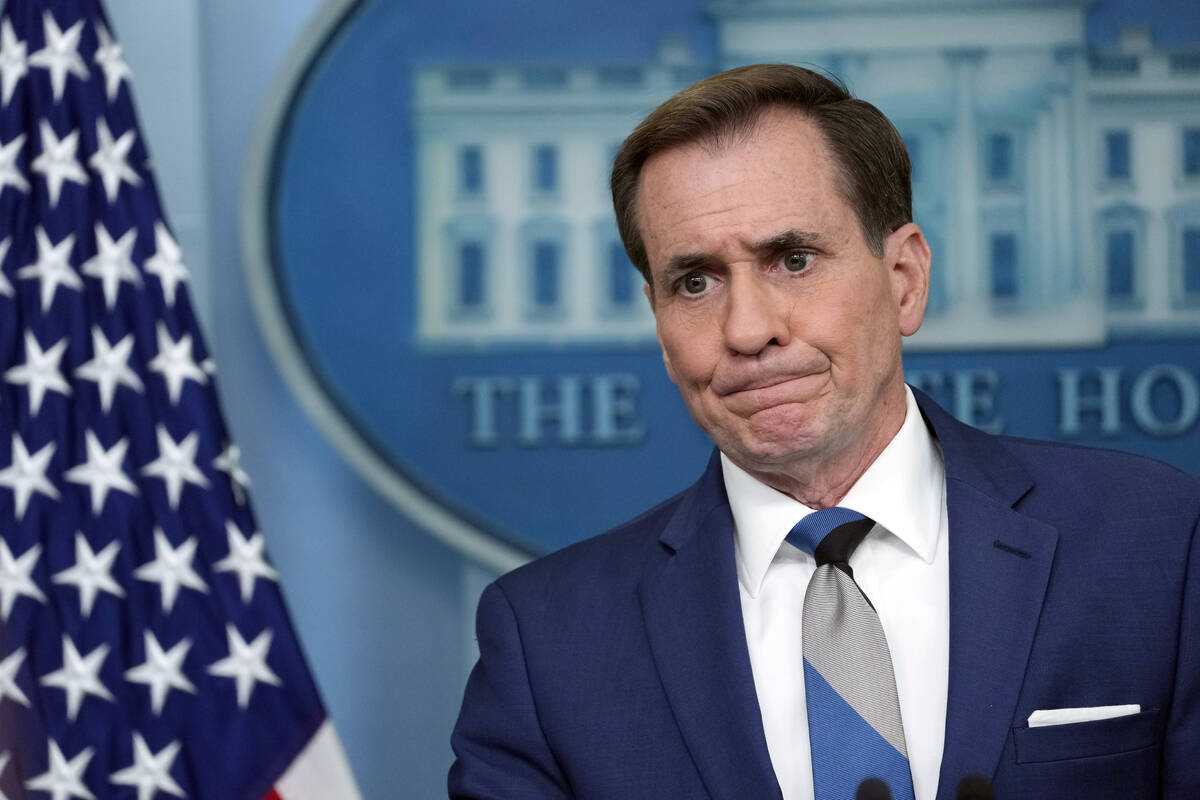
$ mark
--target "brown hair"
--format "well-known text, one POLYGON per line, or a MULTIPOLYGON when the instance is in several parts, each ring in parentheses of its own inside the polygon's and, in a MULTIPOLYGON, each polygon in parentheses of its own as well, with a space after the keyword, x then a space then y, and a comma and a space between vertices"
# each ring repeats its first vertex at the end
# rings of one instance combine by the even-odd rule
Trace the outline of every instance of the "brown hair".
POLYGON ((868 247, 879 257, 886 236, 911 220, 910 162, 902 138, 889 120, 871 104, 853 97, 840 81, 797 66, 785 64, 762 64, 735 68, 704 79, 675 94, 647 116, 624 141, 614 161, 610 184, 619 231, 629 258, 651 286, 649 263, 638 222, 637 195, 641 171, 647 159, 659 152, 694 142, 704 142, 720 148, 752 134, 759 119, 768 108, 780 107, 799 111, 824 134, 825 143, 838 165, 837 183, 843 198, 855 212, 868 247))

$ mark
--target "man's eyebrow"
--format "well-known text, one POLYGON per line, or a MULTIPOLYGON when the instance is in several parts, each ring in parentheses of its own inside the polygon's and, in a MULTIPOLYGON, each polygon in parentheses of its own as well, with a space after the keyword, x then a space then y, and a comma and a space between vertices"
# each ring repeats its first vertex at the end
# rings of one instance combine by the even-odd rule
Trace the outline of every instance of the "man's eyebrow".
MULTIPOLYGON (((823 240, 820 233, 790 229, 758 241, 751 245, 751 249, 758 253, 771 253, 795 249, 815 249, 821 246, 823 240)), ((662 280, 669 281, 691 272, 708 268, 720 263, 715 256, 705 253, 683 253, 671 257, 661 275, 662 280)))
POLYGON ((757 252, 774 252, 793 249, 801 249, 818 248, 822 242, 822 236, 818 233, 791 229, 758 241, 752 245, 752 249, 757 252))
POLYGON ((676 255, 669 259, 663 273, 663 278, 669 280, 681 275, 711 266, 716 260, 713 256, 703 253, 686 253, 676 255))

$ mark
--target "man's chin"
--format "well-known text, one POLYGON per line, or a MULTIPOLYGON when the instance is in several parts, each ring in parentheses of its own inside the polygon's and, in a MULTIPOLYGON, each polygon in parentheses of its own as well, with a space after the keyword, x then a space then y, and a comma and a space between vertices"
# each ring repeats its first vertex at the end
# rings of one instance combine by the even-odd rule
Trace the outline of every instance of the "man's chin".
POLYGON ((828 427, 810 403, 787 403, 764 408, 746 416, 734 414, 722 407, 718 413, 701 416, 693 414, 695 421, 708 433, 720 450, 740 465, 779 465, 809 458, 826 446, 828 427))
POLYGON ((741 436, 730 440, 724 445, 718 441, 718 447, 736 463, 751 472, 769 470, 809 460, 817 456, 822 450, 822 440, 818 437, 804 435, 800 429, 793 427, 784 432, 774 435, 741 436))

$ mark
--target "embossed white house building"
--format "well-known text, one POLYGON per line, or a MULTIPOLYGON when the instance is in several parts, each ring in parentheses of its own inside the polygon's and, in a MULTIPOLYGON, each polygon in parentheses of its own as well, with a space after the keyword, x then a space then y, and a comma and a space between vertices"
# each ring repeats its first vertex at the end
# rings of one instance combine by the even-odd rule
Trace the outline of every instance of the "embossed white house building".
POLYGON ((905 139, 913 162, 914 214, 934 249, 934 285, 925 326, 908 344, 913 349, 1099 346, 1111 337, 1200 332, 1200 47, 1167 50, 1155 47, 1146 28, 1125 28, 1115 49, 1088 49, 1083 35, 1088 0, 717 0, 708 8, 717 32, 717 63, 696 61, 683 41, 667 40, 652 64, 492 65, 459 64, 420 68, 415 76, 418 340, 427 347, 651 343, 655 329, 637 276, 620 247, 607 186, 612 157, 624 135, 656 104, 701 76, 739 64, 772 61, 820 65, 843 78, 855 94, 876 104, 895 122, 905 139))

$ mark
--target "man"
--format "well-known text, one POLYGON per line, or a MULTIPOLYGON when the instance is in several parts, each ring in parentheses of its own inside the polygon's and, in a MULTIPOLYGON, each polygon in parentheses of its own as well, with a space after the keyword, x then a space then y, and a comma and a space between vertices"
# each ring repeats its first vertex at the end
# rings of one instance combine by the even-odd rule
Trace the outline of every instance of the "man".
POLYGON ((718 450, 695 486, 614 531, 558 552, 501 578, 483 593, 478 620, 480 652, 453 738, 452 796, 487 798, 850 798, 870 775, 884 776, 895 797, 953 798, 966 776, 991 784, 997 797, 1200 798, 1200 485, 1181 473, 1134 456, 988 435, 962 425, 903 383, 900 341, 920 327, 928 292, 931 251, 911 216, 909 162, 899 135, 882 114, 821 75, 783 64, 738 68, 700 82, 659 106, 624 142, 613 169, 613 198, 626 249, 644 276, 668 373, 718 450), (808 531, 833 517, 834 533, 808 531))

